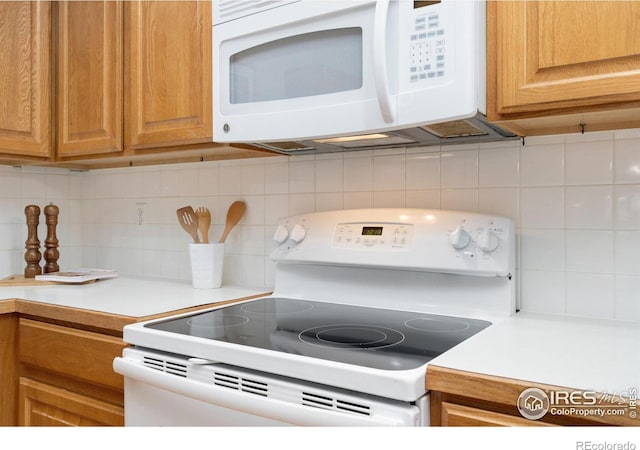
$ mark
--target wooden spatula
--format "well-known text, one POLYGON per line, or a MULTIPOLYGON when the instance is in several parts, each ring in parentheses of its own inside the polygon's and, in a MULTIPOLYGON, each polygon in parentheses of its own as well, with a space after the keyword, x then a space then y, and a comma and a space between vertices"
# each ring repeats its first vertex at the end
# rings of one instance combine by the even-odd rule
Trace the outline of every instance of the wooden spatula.
POLYGON ((187 206, 180 208, 176 211, 179 223, 180 223, 184 230, 192 236, 194 243, 200 243, 200 240, 198 236, 198 219, 192 207, 190 206, 187 206))
POLYGON ((246 209, 245 203, 241 201, 236 201, 229 207, 226 218, 226 223, 225 228, 219 241, 219 243, 224 243, 229 233, 242 218, 246 209))

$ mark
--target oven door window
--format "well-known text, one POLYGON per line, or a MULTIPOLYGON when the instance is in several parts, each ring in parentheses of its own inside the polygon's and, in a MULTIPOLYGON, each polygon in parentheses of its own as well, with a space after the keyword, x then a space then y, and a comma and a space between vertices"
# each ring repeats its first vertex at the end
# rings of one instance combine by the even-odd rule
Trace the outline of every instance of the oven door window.
POLYGON ((363 30, 358 27, 351 27, 301 34, 277 40, 247 49, 233 55, 229 58, 230 70, 229 98, 231 104, 241 104, 290 99, 343 92, 362 88, 363 82, 363 30))

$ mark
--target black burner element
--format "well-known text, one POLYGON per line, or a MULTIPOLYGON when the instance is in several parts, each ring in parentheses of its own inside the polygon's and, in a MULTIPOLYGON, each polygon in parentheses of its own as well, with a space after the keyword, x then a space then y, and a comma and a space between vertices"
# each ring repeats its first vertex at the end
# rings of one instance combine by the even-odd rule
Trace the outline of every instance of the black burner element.
POLYGON ((405 338, 404 334, 392 329, 370 325, 344 324, 337 324, 310 328, 301 332, 298 336, 301 341, 309 344, 327 348, 344 349, 368 349, 394 346, 402 342, 405 338))

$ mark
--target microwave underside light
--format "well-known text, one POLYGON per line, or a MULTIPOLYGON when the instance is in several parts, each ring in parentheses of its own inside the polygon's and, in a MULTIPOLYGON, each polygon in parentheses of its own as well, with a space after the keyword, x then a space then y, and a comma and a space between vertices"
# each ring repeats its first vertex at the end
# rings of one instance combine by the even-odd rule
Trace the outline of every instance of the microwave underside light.
POLYGON ((378 146, 386 146, 393 145, 410 144, 415 142, 414 140, 395 135, 387 134, 370 134, 366 135, 360 135, 326 139, 318 140, 314 140, 314 142, 322 144, 331 144, 343 148, 354 148, 378 146))

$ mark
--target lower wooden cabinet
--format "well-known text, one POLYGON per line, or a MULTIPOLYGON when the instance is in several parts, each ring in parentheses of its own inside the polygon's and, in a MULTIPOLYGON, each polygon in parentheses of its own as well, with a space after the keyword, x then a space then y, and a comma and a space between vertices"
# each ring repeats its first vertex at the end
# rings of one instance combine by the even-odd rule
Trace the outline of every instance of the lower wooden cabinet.
MULTIPOLYGON (((530 389, 535 389, 548 395, 553 392, 560 393, 577 393, 580 399, 581 391, 567 387, 556 386, 457 370, 432 365, 428 365, 426 387, 430 392, 430 426, 437 426, 613 426, 640 426, 640 419, 633 414, 603 414, 583 415, 575 408, 557 415, 551 407, 536 420, 530 420, 521 414, 518 405, 522 393, 530 389)), ((623 398, 613 399, 610 395, 598 393, 596 407, 603 409, 618 409, 626 405, 620 402, 623 398)))
POLYGON ((118 337, 20 317, 18 325, 18 358, 19 366, 18 425, 28 425, 53 426, 60 425, 75 426, 124 425, 124 407, 123 378, 112 370, 113 359, 121 354, 126 344, 118 337))
POLYGON ((442 402, 439 410, 440 414, 439 421, 441 426, 543 426, 553 426, 544 422, 536 422, 506 414, 494 412, 478 408, 466 406, 454 403, 442 402))
POLYGON ((7 314, 0 314, 0 427, 5 426, 11 426, 16 425, 18 372, 17 363, 17 328, 18 320, 16 314, 9 313, 7 314))
POLYGON ((23 364, 68 376, 72 378, 122 391, 123 387, 123 378, 112 370, 112 362, 115 357, 121 355, 123 350, 126 346, 121 338, 94 332, 77 329, 23 318, 19 322, 19 360, 23 364))
POLYGON ((111 404, 91 397, 27 378, 20 378, 19 397, 19 421, 18 425, 25 426, 120 426, 124 425, 124 407, 111 404))

